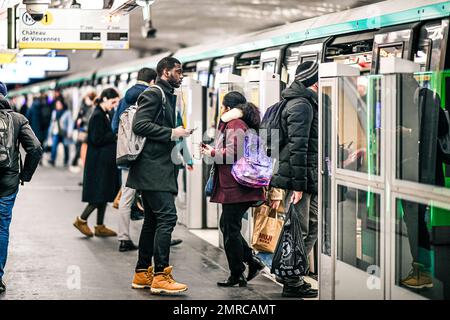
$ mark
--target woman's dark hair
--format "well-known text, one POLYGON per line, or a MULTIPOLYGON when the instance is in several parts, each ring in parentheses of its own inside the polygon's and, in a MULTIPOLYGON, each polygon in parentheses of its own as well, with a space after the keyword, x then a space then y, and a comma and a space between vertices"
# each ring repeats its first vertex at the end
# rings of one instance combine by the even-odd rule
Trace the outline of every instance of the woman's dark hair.
POLYGON ((239 105, 241 105, 247 103, 247 101, 245 97, 240 93, 236 91, 231 91, 224 96, 222 104, 226 107, 228 107, 232 109, 239 105))
POLYGON ((113 99, 119 97, 119 93, 113 88, 106 88, 108 89, 104 89, 101 93, 99 97, 98 95, 94 101, 94 103, 97 107, 103 100, 103 98, 109 99, 113 99))
POLYGON ((243 116, 242 120, 251 128, 257 130, 259 129, 261 121, 260 112, 257 106, 251 102, 247 102, 246 98, 240 93, 236 91, 231 91, 224 96, 222 104, 226 107, 229 107, 230 109, 237 108, 243 111, 243 116))

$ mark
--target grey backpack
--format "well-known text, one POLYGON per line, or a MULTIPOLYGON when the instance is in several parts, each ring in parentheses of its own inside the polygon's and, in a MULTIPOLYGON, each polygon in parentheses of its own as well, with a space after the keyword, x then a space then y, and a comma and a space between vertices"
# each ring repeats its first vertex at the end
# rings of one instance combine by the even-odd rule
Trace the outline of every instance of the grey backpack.
MULTIPOLYGON (((138 108, 137 103, 127 109, 121 114, 119 124, 118 133, 117 148, 116 163, 120 166, 129 167, 138 157, 142 151, 146 142, 146 138, 135 134, 132 129, 133 121, 138 108)), ((158 85, 154 85, 150 88, 158 88, 162 95, 162 107, 159 111, 154 121, 155 123, 162 112, 164 118, 165 110, 166 98, 163 90, 158 85)))
POLYGON ((3 170, 11 168, 13 161, 12 156, 14 144, 14 128, 13 121, 12 117, 10 113, 6 111, 0 111, 0 170, 3 170))

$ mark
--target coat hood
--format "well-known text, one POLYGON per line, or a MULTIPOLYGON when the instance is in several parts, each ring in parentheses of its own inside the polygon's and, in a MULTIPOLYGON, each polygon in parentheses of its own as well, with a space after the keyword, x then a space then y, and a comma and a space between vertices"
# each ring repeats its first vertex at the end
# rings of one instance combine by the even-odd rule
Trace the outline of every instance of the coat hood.
POLYGON ((11 109, 11 107, 9 103, 4 96, 0 94, 0 110, 7 109, 11 109))
POLYGON ((281 96, 285 99, 299 98, 302 97, 304 98, 313 100, 316 104, 317 106, 318 102, 318 98, 317 93, 310 89, 305 87, 303 84, 297 81, 294 81, 291 85, 282 92, 281 96))
POLYGON ((221 120, 226 123, 230 122, 230 121, 242 118, 244 116, 243 111, 237 108, 234 108, 229 111, 225 113, 221 116, 221 120))

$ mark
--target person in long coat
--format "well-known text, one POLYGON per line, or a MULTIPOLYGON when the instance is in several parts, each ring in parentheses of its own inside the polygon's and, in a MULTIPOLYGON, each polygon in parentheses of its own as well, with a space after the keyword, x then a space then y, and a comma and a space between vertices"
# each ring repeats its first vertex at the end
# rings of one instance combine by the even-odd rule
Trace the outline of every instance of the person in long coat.
POLYGON ((89 121, 88 128, 88 147, 84 172, 82 201, 89 203, 81 215, 75 219, 74 225, 80 232, 91 238, 94 234, 87 224, 87 219, 94 210, 97 209, 97 224, 95 227, 95 236, 103 237, 116 236, 116 232, 108 228, 104 224, 104 219, 107 203, 113 201, 120 187, 119 173, 116 164, 116 150, 117 146, 116 137, 111 128, 111 118, 109 112, 115 108, 119 101, 119 95, 117 91, 111 87, 102 91, 101 95, 94 102, 95 108, 89 121))

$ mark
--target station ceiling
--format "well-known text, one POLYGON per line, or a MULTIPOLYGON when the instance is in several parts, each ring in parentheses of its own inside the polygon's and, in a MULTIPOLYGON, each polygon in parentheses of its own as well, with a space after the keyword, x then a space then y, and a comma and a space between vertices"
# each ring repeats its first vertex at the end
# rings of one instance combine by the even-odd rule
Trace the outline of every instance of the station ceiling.
MULTIPOLYGON (((104 65, 122 62, 126 59, 132 59, 166 51, 174 51, 178 49, 204 43, 218 42, 226 38, 318 16, 378 2, 381 0, 238 0, 156 0, 152 7, 152 19, 153 27, 157 29, 156 37, 148 39, 142 36, 143 17, 141 8, 134 9, 130 14, 130 51, 126 53, 104 52, 100 58, 94 59, 92 52, 68 51, 63 53, 71 57, 71 73, 93 69, 93 64, 104 65)), ((85 8, 102 8, 104 0, 76 0, 85 8)), ((72 0, 52 0, 52 6, 58 7, 71 5, 72 0)), ((22 1, 10 0, 0 0, 0 5, 5 7, 22 1)), ((123 0, 116 0, 114 4, 126 2, 123 0)))

